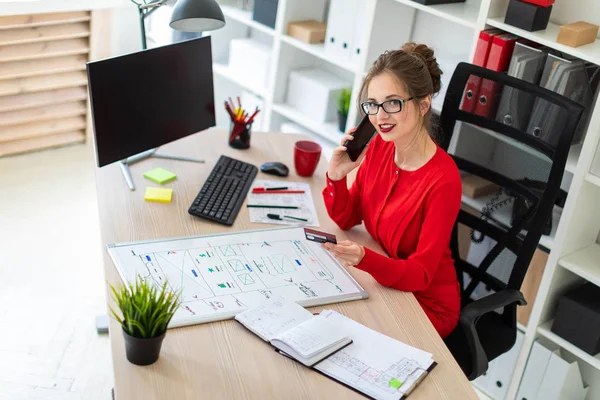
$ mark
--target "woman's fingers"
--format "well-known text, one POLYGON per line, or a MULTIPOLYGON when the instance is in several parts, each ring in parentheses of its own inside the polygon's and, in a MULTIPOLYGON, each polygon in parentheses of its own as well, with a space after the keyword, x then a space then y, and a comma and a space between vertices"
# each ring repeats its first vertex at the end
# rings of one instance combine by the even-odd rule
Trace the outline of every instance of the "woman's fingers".
POLYGON ((348 133, 343 136, 339 144, 343 146, 346 141, 349 140, 353 140, 354 138, 354 136, 349 133, 354 133, 352 132, 356 131, 356 128, 352 128, 348 133))

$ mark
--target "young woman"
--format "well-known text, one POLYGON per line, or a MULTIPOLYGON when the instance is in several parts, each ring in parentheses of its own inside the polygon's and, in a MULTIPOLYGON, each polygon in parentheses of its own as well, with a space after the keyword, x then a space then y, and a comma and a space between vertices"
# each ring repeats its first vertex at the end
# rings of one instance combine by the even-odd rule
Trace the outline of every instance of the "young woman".
POLYGON ((449 244, 452 229, 460 207, 462 187, 459 172, 452 158, 438 146, 431 136, 431 97, 440 90, 440 71, 432 49, 422 44, 407 43, 399 50, 386 52, 377 59, 364 80, 359 97, 362 101, 360 106, 378 132, 356 162, 352 162, 345 153, 344 142, 354 137, 346 135, 332 154, 327 173, 327 187, 322 191, 329 215, 341 229, 348 229, 363 222, 367 230, 385 251, 387 256, 381 255, 352 241, 339 241, 338 245, 328 244, 323 245, 346 267, 352 266, 369 273, 382 285, 413 293, 441 337, 447 337, 457 325, 460 309, 460 292, 449 244), (357 167, 356 179, 348 191, 346 175, 357 167))

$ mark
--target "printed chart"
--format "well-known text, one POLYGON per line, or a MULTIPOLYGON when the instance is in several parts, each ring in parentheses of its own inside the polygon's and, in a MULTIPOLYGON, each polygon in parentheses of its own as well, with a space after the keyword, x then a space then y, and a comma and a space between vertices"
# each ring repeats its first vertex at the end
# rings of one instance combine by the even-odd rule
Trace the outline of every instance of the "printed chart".
POLYGON ((123 280, 134 282, 137 275, 159 287, 166 283, 172 291, 182 290, 182 305, 173 318, 169 327, 188 325, 231 318, 241 311, 257 306, 272 296, 283 296, 304 306, 312 306, 366 298, 367 294, 339 263, 316 243, 305 240, 303 228, 283 228, 213 236, 203 236, 109 245, 108 250, 123 280))

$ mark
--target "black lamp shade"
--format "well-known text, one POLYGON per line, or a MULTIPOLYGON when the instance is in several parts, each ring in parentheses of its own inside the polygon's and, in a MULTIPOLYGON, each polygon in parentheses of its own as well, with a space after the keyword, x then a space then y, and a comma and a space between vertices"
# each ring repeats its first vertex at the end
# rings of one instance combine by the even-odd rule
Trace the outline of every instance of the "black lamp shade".
POLYGON ((174 7, 171 18, 170 27, 178 31, 191 32, 203 32, 218 29, 225 25, 225 19, 222 10, 215 0, 178 0, 174 7))

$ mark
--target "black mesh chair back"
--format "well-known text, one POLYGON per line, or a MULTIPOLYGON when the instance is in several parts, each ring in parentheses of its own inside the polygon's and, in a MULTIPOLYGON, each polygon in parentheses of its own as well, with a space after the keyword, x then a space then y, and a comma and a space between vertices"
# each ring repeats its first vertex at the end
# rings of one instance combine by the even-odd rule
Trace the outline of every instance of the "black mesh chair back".
POLYGON ((443 135, 440 145, 452 155, 463 176, 463 182, 487 182, 477 186, 488 192, 485 196, 473 199, 463 194, 463 204, 452 234, 451 247, 461 288, 462 311, 459 326, 445 341, 468 377, 473 380, 487 370, 488 362, 511 348, 516 340, 516 307, 525 304, 520 288, 533 255, 543 235, 549 235, 557 225, 559 207, 555 205, 564 200, 565 192, 560 189, 570 147, 578 128, 584 107, 576 102, 535 84, 500 73, 466 63, 460 63, 453 74, 447 91, 439 121, 443 135))

